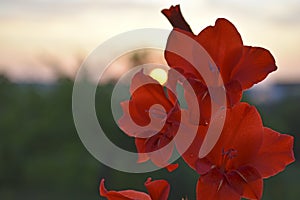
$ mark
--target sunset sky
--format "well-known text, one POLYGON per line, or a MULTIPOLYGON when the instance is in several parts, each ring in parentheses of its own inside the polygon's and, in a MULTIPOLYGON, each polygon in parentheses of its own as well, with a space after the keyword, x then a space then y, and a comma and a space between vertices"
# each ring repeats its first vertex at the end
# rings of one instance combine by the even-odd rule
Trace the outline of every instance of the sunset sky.
POLYGON ((275 57, 279 69, 269 77, 268 81, 284 80, 289 81, 299 81, 300 73, 299 59, 300 55, 300 0, 268 0, 264 1, 258 0, 247 1, 231 0, 224 1, 220 0, 186 0, 182 1, 160 0, 40 0, 0 0, 0 74, 4 74, 14 81, 53 81, 58 74, 73 76, 76 72, 81 60, 98 45, 115 35, 138 28, 156 28, 171 29, 170 24, 160 12, 164 8, 180 3, 183 14, 196 34, 208 25, 213 25, 215 20, 220 17, 225 17, 235 25, 242 36, 245 45, 259 46, 269 49, 275 57))

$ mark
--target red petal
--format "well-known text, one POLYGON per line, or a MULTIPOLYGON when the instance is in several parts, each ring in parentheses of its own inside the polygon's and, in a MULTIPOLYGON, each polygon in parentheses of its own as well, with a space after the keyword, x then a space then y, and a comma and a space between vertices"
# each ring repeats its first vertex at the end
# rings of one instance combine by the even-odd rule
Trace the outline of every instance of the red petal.
POLYGON ((168 9, 163 9, 162 12, 167 18, 174 28, 178 28, 189 32, 193 32, 192 31, 190 27, 187 23, 183 17, 180 9, 180 5, 175 5, 177 6, 172 6, 168 9))
POLYGON ((264 128, 263 142, 258 154, 251 163, 259 172, 263 178, 267 178, 276 174, 284 170, 287 165, 295 161, 293 149, 294 138, 289 135, 281 134, 275 131, 268 128, 264 128))
MULTIPOLYGON (((139 88, 132 94, 131 99, 129 102, 129 108, 130 114, 132 118, 138 125, 143 126, 148 125, 150 122, 150 115, 149 111, 151 107, 152 106, 156 104, 163 106, 167 113, 174 107, 166 97, 163 89, 161 85, 148 84, 139 88)), ((162 119, 165 115, 162 110, 161 115, 162 119)))
MULTIPOLYGON (((145 138, 150 137, 158 133, 164 126, 165 122, 166 121, 159 116, 157 116, 151 115, 151 123, 147 124, 147 126, 141 126, 137 124, 136 123, 132 118, 130 114, 129 109, 129 101, 125 101, 120 103, 123 113, 122 117, 118 120, 118 124, 124 133, 125 132, 128 136, 133 137, 140 137, 145 138)), ((149 117, 149 113, 145 114, 144 118, 149 117)), ((156 113, 159 113, 159 109, 154 108, 156 109, 156 113)), ((161 110, 161 114, 165 111, 161 110)), ((137 117, 133 117, 135 120, 136 118, 137 117)), ((135 115, 136 116, 138 115, 139 114, 135 115)))
POLYGON ((197 195, 197 200, 240 200, 240 195, 238 194, 232 189, 230 187, 226 181, 223 176, 217 169, 213 169, 207 174, 200 177, 197 183, 197 187, 196 191, 197 195))
MULTIPOLYGON (((131 87, 131 99, 129 102, 129 109, 130 115, 134 121, 136 123, 141 126, 147 126, 150 122, 150 115, 149 111, 150 107, 156 104, 162 105, 167 113, 174 107, 167 98, 162 86, 156 81, 150 77, 143 74, 142 70, 134 76, 132 80, 131 87)), ((165 116, 163 112, 161 117, 165 116)))
POLYGON ((168 198, 169 192, 170 190, 170 186, 168 182, 164 180, 159 180, 151 181, 151 178, 147 178, 149 179, 145 182, 145 185, 151 198, 151 200, 167 200, 168 198))
POLYGON ((100 195, 102 196, 106 196, 108 192, 106 189, 104 184, 105 180, 106 179, 102 179, 100 183, 99 192, 100 190, 100 195))
POLYGON ((243 194, 243 190, 244 190, 243 186, 245 183, 245 182, 239 174, 235 171, 232 171, 226 174, 226 179, 228 182, 228 183, 233 190, 238 194, 241 195, 243 194))
POLYGON ((196 162, 196 171, 201 175, 203 175, 207 173, 211 170, 212 166, 213 166, 211 162, 205 158, 201 159, 198 159, 196 162))
POLYGON ((140 163, 148 161, 150 159, 148 154, 146 152, 146 139, 142 138, 136 138, 135 140, 135 144, 137 149, 138 155, 138 161, 136 162, 140 163))
POLYGON ((168 79, 166 83, 167 92, 168 98, 171 102, 174 105, 178 104, 178 100, 176 96, 177 92, 177 90, 176 92, 178 82, 180 82, 182 78, 179 73, 175 70, 171 68, 171 69, 168 70, 168 79))
POLYGON ((244 191, 244 192, 242 196, 245 198, 250 199, 258 199, 258 200, 262 198, 263 188, 263 180, 262 178, 251 182, 246 185, 245 184, 244 191))
POLYGON ((238 169, 237 170, 238 174, 246 181, 244 182, 250 182, 255 181, 262 178, 260 174, 257 170, 257 169, 254 168, 250 166, 245 165, 247 166, 243 166, 238 169))
POLYGON ((101 180, 99 191, 100 189, 100 195, 107 198, 109 200, 137 200, 135 199, 144 200, 151 200, 150 196, 148 194, 141 192, 132 190, 116 191, 107 191, 104 185, 104 179, 101 180))
POLYGON ((178 168, 179 164, 177 163, 175 164, 171 164, 166 167, 166 169, 169 171, 167 172, 172 172, 178 168))
POLYGON ((133 77, 131 87, 131 94, 132 92, 131 100, 127 101, 121 102, 121 106, 123 111, 123 116, 119 120, 119 125, 122 130, 128 135, 132 137, 138 137, 145 138, 150 137, 161 131, 164 127, 164 126, 168 113, 171 119, 167 120, 175 120, 180 119, 180 112, 178 112, 178 107, 172 104, 167 98, 162 86, 150 77, 143 74, 143 71, 139 72, 133 77), (170 113, 176 110, 175 115, 170 113))
POLYGON ((168 39, 166 48, 165 53, 165 57, 169 66, 176 70, 187 78, 190 78, 198 80, 208 85, 213 85, 218 77, 216 75, 216 71, 214 68, 215 64, 206 50, 201 45, 197 40, 196 36, 189 32, 184 31, 179 29, 174 29, 170 34, 168 39))
POLYGON ((167 43, 165 51, 165 58, 167 62, 170 67, 176 70, 187 78, 191 77, 201 80, 203 79, 197 70, 196 66, 194 66, 189 62, 194 62, 193 64, 200 62, 205 62, 208 56, 207 52, 203 49, 203 52, 195 52, 195 47, 198 43, 194 34, 175 28, 170 34, 167 43))
POLYGON ((262 195, 263 184, 262 179, 258 171, 254 168, 250 166, 245 166, 241 167, 237 170, 232 171, 226 174, 226 177, 230 186, 239 194, 242 195, 247 198, 252 199, 260 199, 262 195))
POLYGON ((236 169, 246 164, 256 156, 260 147, 262 143, 263 131, 263 127, 262 122, 260 116, 255 107, 249 105, 245 103, 240 103, 236 105, 231 109, 228 109, 224 126, 220 137, 217 143, 207 157, 210 161, 210 162, 219 166, 221 165, 222 153, 224 151, 228 151, 229 149, 233 149, 237 152, 237 156, 226 163, 228 163, 227 168, 230 169, 236 169))
POLYGON ((241 85, 244 90, 250 88, 250 87, 266 78, 268 74, 276 70, 277 69, 274 58, 271 53, 267 50, 259 47, 254 47, 244 46, 243 49, 243 54, 240 61, 234 69, 231 74, 231 80, 235 80, 239 81, 241 85))
POLYGON ((202 82, 198 81, 195 79, 188 79, 188 83, 186 80, 183 85, 184 90, 184 94, 187 105, 190 112, 190 119, 192 123, 196 124, 207 125, 209 122, 211 114, 211 100, 210 95, 207 88, 202 82), (190 84, 193 88, 193 90, 187 89, 187 84, 190 84), (195 101, 194 96, 197 95, 197 101, 195 101), (199 116, 200 118, 200 123, 199 120, 199 116))
POLYGON ((160 85, 159 82, 154 79, 150 76, 144 74, 143 69, 141 70, 135 74, 132 78, 130 88, 130 94, 133 94, 135 90, 144 85, 150 84, 151 86, 151 84, 156 85, 160 85))
MULTIPOLYGON (((197 162, 199 159, 198 154, 204 138, 208 128, 208 126, 199 126, 198 129, 197 134, 191 145, 189 147, 182 155, 182 157, 187 164, 192 168, 195 170, 197 170, 197 162)), ((179 148, 177 146, 175 147, 179 148)), ((191 124, 190 126, 192 126, 191 124)), ((177 145, 177 143, 175 144, 177 145)), ((179 152, 181 152, 180 150, 179 152)))
POLYGON ((227 99, 228 102, 227 103, 230 107, 234 106, 236 103, 240 102, 240 101, 242 97, 242 88, 239 82, 237 81, 231 81, 225 85, 226 89, 227 99))
POLYGON ((139 138, 135 138, 135 142, 139 155, 138 162, 140 162, 138 163, 145 162, 150 158, 152 162, 156 165, 160 167, 164 167, 168 165, 168 162, 172 155, 174 147, 173 141, 165 137, 160 133, 147 139, 139 138))
POLYGON ((168 165, 169 164, 168 162, 172 155, 174 147, 174 143, 168 139, 164 137, 161 140, 160 138, 161 144, 159 144, 158 148, 155 148, 151 147, 153 143, 151 143, 152 141, 148 142, 146 146, 146 152, 148 147, 149 151, 150 151, 149 154, 148 154, 152 162, 158 166, 164 167, 168 165))
POLYGON ((229 82, 231 72, 233 68, 238 62, 242 54, 242 49, 243 45, 241 37, 239 33, 235 27, 232 23, 225 19, 221 18, 216 20, 215 26, 210 26, 201 31, 198 36, 197 39, 201 45, 202 45, 212 58, 216 65, 218 66, 224 82, 225 84, 229 82))

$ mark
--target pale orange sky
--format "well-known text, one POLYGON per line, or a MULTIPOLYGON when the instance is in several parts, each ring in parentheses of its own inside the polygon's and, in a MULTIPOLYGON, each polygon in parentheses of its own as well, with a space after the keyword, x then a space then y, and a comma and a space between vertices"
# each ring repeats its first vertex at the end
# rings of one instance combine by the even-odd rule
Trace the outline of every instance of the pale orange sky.
POLYGON ((170 24, 160 12, 164 8, 180 3, 184 15, 195 33, 209 25, 213 25, 215 20, 219 17, 225 17, 237 27, 246 45, 259 46, 266 48, 271 51, 275 58, 279 69, 269 77, 267 81, 282 80, 299 80, 300 74, 300 67, 298 67, 298 61, 300 54, 300 1, 286 0, 261 1, 257 0, 248 1, 230 0, 225 1, 219 0, 170 1, 152 0, 44 0, 12 0, 8 1, 0 0, 0 73, 6 75, 16 81, 50 81, 55 79, 57 74, 74 75, 79 65, 79 60, 84 57, 102 42, 117 34, 139 28, 156 28, 171 29, 170 24))

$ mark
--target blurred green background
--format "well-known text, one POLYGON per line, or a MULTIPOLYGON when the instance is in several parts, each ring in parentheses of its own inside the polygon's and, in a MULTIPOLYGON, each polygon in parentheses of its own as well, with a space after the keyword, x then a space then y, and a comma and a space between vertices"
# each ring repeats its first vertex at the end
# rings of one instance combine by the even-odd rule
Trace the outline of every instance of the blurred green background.
MULTIPOLYGON (((130 188, 145 191, 144 182, 149 176, 155 179, 167 179, 171 184, 171 190, 170 199, 180 199, 186 196, 190 199, 195 199, 195 186, 198 175, 187 167, 180 159, 180 168, 170 174, 164 169, 152 173, 140 174, 128 174, 111 169, 101 164, 89 154, 81 142, 74 127, 71 104, 73 81, 64 77, 53 84, 41 84, 13 83, 3 76, 0 76, 0 130, 1 134, 0 145, 0 199, 6 200, 65 199, 88 199, 92 200, 101 199, 98 193, 99 181, 105 177, 107 188, 117 190, 130 188)), ((299 158, 300 143, 299 138, 300 128, 299 123, 300 103, 300 85, 292 84, 274 86, 272 90, 278 96, 271 101, 256 101, 260 94, 255 89, 245 93, 244 100, 257 105, 265 125, 270 127, 282 133, 289 133, 295 137, 295 150, 296 159, 299 158)), ((299 181, 300 177, 300 162, 296 161, 280 174, 265 181, 263 200, 279 200, 286 199, 293 200, 300 199, 299 181)), ((101 125, 110 138, 124 148, 134 149, 133 141, 121 132, 113 120, 110 109, 110 95, 114 84, 109 82, 98 87, 96 101, 96 107, 101 125)))

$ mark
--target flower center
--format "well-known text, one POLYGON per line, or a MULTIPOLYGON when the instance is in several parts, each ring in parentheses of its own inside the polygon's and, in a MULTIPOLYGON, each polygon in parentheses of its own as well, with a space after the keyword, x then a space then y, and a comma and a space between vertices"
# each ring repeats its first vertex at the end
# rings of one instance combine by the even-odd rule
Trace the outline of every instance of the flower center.
POLYGON ((228 166, 231 160, 237 156, 237 150, 236 150, 232 148, 231 148, 226 151, 225 151, 223 147, 222 152, 222 157, 221 166, 220 168, 222 172, 226 172, 228 168, 228 166))

